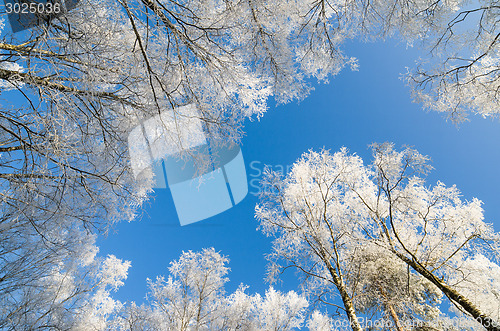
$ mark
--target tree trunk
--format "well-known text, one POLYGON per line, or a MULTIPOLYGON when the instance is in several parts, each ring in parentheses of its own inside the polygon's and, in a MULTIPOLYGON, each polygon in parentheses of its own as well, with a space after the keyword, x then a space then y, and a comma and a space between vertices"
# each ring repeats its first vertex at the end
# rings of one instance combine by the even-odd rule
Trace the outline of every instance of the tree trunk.
POLYGON ((400 331, 406 331, 401 324, 398 317, 396 312, 393 306, 389 301, 384 290, 383 290, 382 286, 378 285, 378 287, 379 291, 384 299, 384 304, 395 324, 397 330, 400 331))
POLYGON ((391 316, 395 324, 397 330, 400 331, 406 331, 400 323, 399 319, 396 313, 392 304, 388 303, 386 305, 387 310, 388 309, 391 316))
POLYGON ((485 314, 475 305, 471 301, 464 297, 454 289, 442 281, 420 264, 400 253, 395 251, 393 251, 400 259, 412 267, 416 271, 440 289, 447 297, 455 302, 471 315, 476 321, 489 331, 500 331, 500 325, 494 320, 485 314))
POLYGON ((345 308, 348 319, 349 319, 350 325, 353 331, 363 331, 363 329, 359 323, 351 298, 348 293, 345 285, 342 278, 336 270, 331 264, 330 261, 322 251, 321 253, 321 257, 323 261, 326 265, 332 278, 332 279, 340 294, 345 308))

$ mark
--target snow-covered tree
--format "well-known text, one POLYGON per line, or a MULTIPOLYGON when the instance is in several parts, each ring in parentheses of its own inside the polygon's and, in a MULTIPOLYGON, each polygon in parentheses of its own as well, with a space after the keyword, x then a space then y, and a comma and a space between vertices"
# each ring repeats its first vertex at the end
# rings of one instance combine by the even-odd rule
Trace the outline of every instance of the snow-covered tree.
POLYGON ((498 91, 500 86, 499 79, 500 30, 498 25, 500 13, 500 7, 498 1, 492 0, 480 0, 471 2, 461 1, 456 2, 460 7, 455 10, 452 17, 439 23, 439 27, 426 42, 427 46, 431 48, 430 57, 420 61, 419 67, 415 70, 411 70, 407 80, 414 89, 414 95, 416 100, 423 103, 426 108, 445 113, 453 120, 459 122, 465 120, 469 113, 473 113, 488 117, 498 117, 499 111, 499 98, 498 91))
MULTIPOLYGON (((175 148, 181 154, 193 153, 183 144, 184 138, 192 133, 193 127, 184 123, 198 121, 211 144, 234 143, 241 137, 241 122, 249 116, 260 117, 266 109, 266 99, 274 94, 282 102, 306 96, 309 87, 304 78, 317 72, 302 73, 296 63, 298 49, 289 43, 301 32, 303 4, 294 2, 254 1, 239 2, 194 0, 181 3, 170 1, 105 1, 83 0, 71 12, 25 32, 14 35, 3 33, 0 45, 0 78, 3 101, 0 112, 0 197, 4 207, 1 214, 2 226, 6 229, 20 222, 45 236, 42 225, 49 220, 62 228, 69 227, 76 221, 89 230, 100 229, 119 219, 131 219, 152 185, 152 173, 138 182, 130 170, 129 134, 143 122, 160 114, 172 119, 164 131, 166 144, 175 148), (179 107, 191 103, 197 111, 190 113, 178 112, 179 107)), ((338 72, 349 59, 339 53, 314 66, 322 70, 318 77, 338 72)), ((202 156, 197 155, 202 164, 208 160, 202 156)))
POLYGON ((2 105, 0 150, 2 154, 0 179, 3 197, 16 213, 25 213, 26 205, 34 206, 41 215, 44 210, 57 211, 84 221, 88 228, 119 218, 130 218, 151 186, 152 174, 140 183, 131 176, 127 143, 130 132, 146 119, 167 112, 176 124, 168 126, 169 145, 175 146, 180 153, 188 153, 181 137, 189 136, 193 126, 184 125, 183 117, 198 119, 212 144, 237 142, 241 135, 241 122, 249 116, 259 117, 266 111, 266 99, 272 95, 282 102, 303 98, 310 89, 308 76, 324 80, 337 73, 347 64, 356 62, 342 53, 341 47, 343 40, 360 36, 387 35, 400 31, 406 36, 419 36, 415 31, 432 29, 434 20, 441 20, 457 6, 455 2, 424 2, 279 1, 215 1, 193 0, 181 2, 149 0, 133 1, 105 1, 83 0, 71 12, 32 29, 28 34, 4 35, 1 43, 0 76, 3 96, 14 102, 2 105), (198 112, 186 114, 177 111, 181 105, 193 104, 198 112), (43 202, 35 202, 30 190, 47 197, 43 202), (50 209, 44 203, 53 204, 50 209))
MULTIPOLYGON (((305 290, 311 294, 316 294, 320 302, 325 301, 334 288, 338 290, 349 320, 353 321, 360 310, 372 309, 380 302, 388 315, 394 318, 409 313, 412 317, 435 318, 441 291, 464 315, 471 316, 489 330, 498 330, 498 308, 500 304, 498 297, 498 236, 490 224, 483 222, 483 213, 480 200, 462 201, 456 186, 448 187, 439 182, 433 187, 426 187, 423 175, 429 170, 428 159, 409 147, 400 152, 394 150, 392 144, 387 144, 373 145, 374 159, 370 165, 364 165, 360 157, 349 153, 345 148, 333 155, 326 151, 305 153, 294 165, 291 171, 286 177, 270 172, 266 175, 261 203, 256 208, 256 216, 264 233, 276 237, 271 255, 271 276, 276 276, 284 265, 296 267, 304 276, 305 290)), ((352 329, 359 329, 355 322, 352 329)))
POLYGON ((215 1, 193 0, 182 2, 147 0, 136 1, 82 0, 71 12, 25 32, 14 34, 2 33, 0 64, 1 94, 8 102, 2 104, 0 112, 0 197, 2 204, 0 223, 3 240, 0 244, 1 263, 0 287, 11 288, 6 279, 28 289, 33 283, 25 279, 51 268, 60 259, 70 258, 69 247, 76 244, 83 228, 102 230, 118 219, 132 219, 152 184, 152 173, 143 181, 136 181, 130 170, 128 139, 130 132, 145 120, 166 112, 176 122, 168 127, 169 145, 185 152, 181 137, 188 136, 192 128, 182 118, 199 120, 211 142, 236 142, 241 134, 241 122, 249 116, 261 116, 266 109, 266 99, 274 95, 280 103, 304 97, 310 89, 306 79, 310 75, 324 80, 352 61, 338 50, 348 25, 332 25, 325 20, 340 21, 334 12, 347 12, 346 4, 338 3, 332 8, 323 3, 287 1, 215 1), (178 113, 179 105, 194 104, 198 112, 190 114, 178 113), (52 244, 58 248, 38 249, 52 244))
MULTIPOLYGON (((356 62, 341 51, 342 42, 349 38, 400 35, 409 40, 425 38, 436 33, 461 3, 457 1, 282 1, 258 0, 245 1, 191 0, 181 2, 153 0, 81 0, 74 10, 26 32, 14 35, 3 34, 0 44, 0 86, 3 99, 8 99, 0 108, 0 197, 2 204, 0 232, 5 240, 0 241, 0 293, 37 290, 35 278, 59 267, 59 261, 73 259, 72 253, 84 238, 85 230, 103 230, 118 219, 132 219, 152 185, 152 174, 142 182, 135 179, 130 170, 128 139, 130 132, 145 120, 166 112, 175 119, 168 128, 169 143, 182 153, 187 152, 182 138, 193 130, 182 118, 198 120, 211 143, 235 143, 241 136, 244 118, 261 116, 267 109, 266 100, 273 95, 280 103, 302 98, 312 89, 307 79, 313 77, 323 82, 349 64, 356 68, 356 62), (198 111, 190 114, 180 113, 178 108, 192 103, 198 111)), ((490 109, 494 108, 494 65, 496 41, 491 35, 495 28, 495 3, 485 3, 483 29, 477 40, 491 40, 492 48, 478 48, 487 53, 472 64, 487 63, 488 76, 476 70, 477 77, 489 77, 491 85, 479 78, 472 83, 491 92, 475 89, 468 100, 490 109)), ((464 103, 455 93, 444 96, 464 103)))
POLYGON ((441 302, 442 293, 434 285, 418 274, 409 272, 407 265, 395 256, 388 255, 385 251, 375 245, 367 246, 354 252, 346 273, 346 281, 352 294, 355 308, 366 316, 378 316, 379 312, 387 320, 391 320, 396 330, 406 330, 406 326, 411 324, 423 326, 441 318, 438 306, 441 302))
MULTIPOLYGON (((75 232, 62 237, 60 233, 43 243, 26 235, 24 244, 29 247, 29 255, 22 256, 25 260, 20 260, 17 256, 18 268, 12 267, 10 261, 3 266, 0 284, 0 329, 5 330, 82 330, 101 329, 110 315, 120 308, 120 303, 110 297, 110 293, 123 284, 130 262, 120 260, 113 256, 103 258, 97 256, 98 248, 94 245, 95 237, 87 234, 79 234, 75 232)), ((7 254, 2 254, 2 259, 7 261, 19 252, 14 250, 7 254)))
POLYGON ((197 252, 184 252, 178 260, 171 263, 169 270, 171 275, 166 279, 160 276, 154 281, 149 281, 150 292, 148 295, 149 303, 139 306, 133 303, 122 307, 116 317, 110 321, 108 327, 118 330, 274 330, 290 330, 303 326, 308 301, 294 292, 282 293, 270 287, 262 298, 260 294, 250 295, 245 292, 246 288, 242 285, 233 293, 227 294, 225 290, 225 284, 228 280, 227 275, 229 269, 226 265, 229 260, 218 253, 212 248, 197 252))
MULTIPOLYGON (((0 304, 0 329, 5 330, 103 330, 289 330, 304 327, 308 305, 306 298, 293 291, 283 293, 270 287, 263 295, 246 293, 247 287, 241 285, 234 293, 227 294, 224 287, 228 281, 228 259, 211 249, 205 249, 200 252, 183 252, 179 259, 170 263, 169 278, 159 277, 154 281, 148 279, 150 290, 147 304, 123 303, 112 298, 112 293, 124 284, 130 264, 111 255, 104 258, 97 256, 98 249, 94 243, 95 236, 85 236, 86 242, 81 242, 70 257, 60 261, 50 261, 46 270, 37 269, 27 285, 13 288, 7 294, 2 288, 0 304)), ((317 325, 320 314, 316 312, 307 325, 317 325)))
POLYGON ((360 244, 358 238, 363 236, 363 226, 349 221, 360 212, 368 216, 366 209, 357 210, 348 206, 356 203, 356 197, 348 192, 348 186, 336 185, 337 180, 341 182, 346 181, 364 190, 371 191, 375 189, 369 179, 368 174, 362 166, 360 159, 352 158, 337 159, 339 168, 345 171, 337 173, 336 168, 329 168, 321 159, 320 154, 311 154, 311 163, 306 156, 292 167, 290 175, 283 179, 279 173, 268 172, 265 178, 261 205, 256 206, 256 215, 264 234, 277 236, 273 243, 273 252, 269 255, 271 262, 270 275, 273 279, 280 271, 280 263, 297 268, 303 274, 306 293, 317 293, 319 300, 326 303, 332 303, 335 291, 340 294, 344 308, 353 330, 362 330, 346 280, 345 272, 352 254, 360 244))
MULTIPOLYGON (((117 1, 82 0, 71 12, 32 29, 28 34, 4 35, 0 47, 0 76, 3 96, 16 101, 1 108, 1 152, 3 152, 1 182, 6 191, 4 198, 21 210, 25 198, 14 192, 16 185, 35 187, 50 186, 55 205, 63 201, 55 192, 77 191, 78 201, 94 204, 93 211, 99 210, 112 215, 132 215, 151 185, 151 180, 139 184, 130 176, 127 143, 130 132, 145 120, 164 112, 170 113, 176 125, 168 126, 169 143, 181 152, 187 152, 180 137, 188 136, 192 128, 181 118, 193 117, 202 122, 204 130, 212 143, 237 142, 241 135, 241 123, 246 117, 260 116, 266 111, 266 99, 272 95, 282 102, 303 98, 311 88, 306 78, 313 77, 324 80, 337 73, 347 64, 355 65, 355 61, 342 53, 341 46, 346 39, 360 37, 367 39, 377 36, 388 36, 399 33, 408 40, 426 38, 433 35, 462 4, 458 1, 283 1, 218 1, 190 0, 181 3, 155 0, 117 1), (178 113, 179 106, 189 104, 196 105, 197 112, 190 114, 178 113), (106 201, 97 206, 95 202, 106 201)), ((84 217, 91 224, 109 217, 84 217)), ((486 6, 485 13, 494 10, 495 6, 486 6)))

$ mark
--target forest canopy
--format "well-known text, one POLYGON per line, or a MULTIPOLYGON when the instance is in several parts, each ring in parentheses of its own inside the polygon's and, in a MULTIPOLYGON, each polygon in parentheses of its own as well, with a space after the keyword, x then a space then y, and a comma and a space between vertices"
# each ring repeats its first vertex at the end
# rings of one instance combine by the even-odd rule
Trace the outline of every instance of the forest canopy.
POLYGON ((451 329, 438 304, 446 298, 455 308, 458 316, 477 321, 489 330, 498 330, 499 297, 498 235, 484 219, 480 200, 463 201, 457 188, 439 183, 432 187, 424 186, 428 158, 409 148, 398 151, 390 144, 373 145, 373 162, 368 165, 345 149, 333 154, 327 151, 305 153, 283 179, 270 173, 263 184, 269 186, 255 212, 263 232, 276 238, 270 256, 271 276, 278 276, 280 268, 289 265, 299 269, 304 281, 302 291, 282 293, 270 287, 264 295, 246 293, 244 287, 229 294, 224 291, 228 259, 213 249, 184 253, 169 269, 171 277, 150 281, 151 305, 124 304, 112 298, 110 293, 122 285, 131 262, 97 255, 96 239, 119 221, 135 219, 143 203, 149 199, 155 179, 151 168, 140 175, 134 174, 129 147, 131 132, 151 118, 165 119, 161 140, 184 159, 195 159, 199 168, 210 167, 210 155, 193 153, 192 146, 200 130, 212 147, 238 145, 244 134, 244 120, 264 117, 273 98, 278 105, 299 101, 311 95, 315 82, 326 83, 346 68, 360 70, 356 55, 345 52, 345 43, 352 41, 374 42, 393 38, 426 51, 428 55, 403 75, 416 102, 458 123, 476 115, 498 118, 500 7, 497 1, 432 1, 220 0, 82 0, 68 12, 14 34, 3 17, 0 47, 0 200, 0 329, 111 329, 290 329, 303 326, 316 330, 333 329, 331 318, 322 311, 309 309, 312 300, 327 307, 333 297, 340 294, 342 309, 353 330, 363 329, 357 321, 360 314, 383 314, 401 331, 401 320, 439 321, 438 330, 451 329), (209 295, 200 290, 199 281, 211 281, 209 295))

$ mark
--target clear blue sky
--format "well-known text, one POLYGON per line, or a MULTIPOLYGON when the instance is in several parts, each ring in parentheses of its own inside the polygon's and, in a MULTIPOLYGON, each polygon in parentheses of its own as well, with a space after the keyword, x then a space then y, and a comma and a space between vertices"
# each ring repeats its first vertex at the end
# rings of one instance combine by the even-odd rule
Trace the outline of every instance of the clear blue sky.
MULTIPOLYGON (((277 168, 289 166, 305 151, 324 147, 333 151, 345 146, 368 161, 372 158, 368 145, 374 142, 393 141, 398 148, 409 144, 432 158, 433 171, 428 178, 431 185, 439 180, 448 185, 456 184, 466 200, 475 197, 483 200, 486 218, 500 232, 500 175, 498 171, 500 162, 500 122, 475 116, 458 127, 437 113, 423 111, 420 105, 411 102, 409 90, 400 78, 406 66, 412 66, 418 55, 418 49, 410 49, 390 41, 383 43, 351 43, 346 49, 348 54, 359 58, 360 68, 359 72, 344 71, 327 85, 315 85, 315 91, 302 102, 271 108, 260 121, 247 121, 245 128, 246 135, 241 144, 249 180, 256 177, 265 164, 277 168)), ((145 206, 140 219, 131 223, 121 223, 116 226, 117 232, 99 240, 100 254, 111 254, 133 262, 126 283, 114 296, 119 300, 143 302, 147 289, 146 278, 154 278, 158 275, 167 275, 169 262, 178 258, 182 251, 213 247, 230 258, 230 269, 228 290, 233 291, 241 282, 250 286, 248 292, 263 292, 268 285, 264 282, 266 263, 264 255, 271 250, 270 240, 258 232, 254 214, 257 198, 251 193, 237 206, 223 213, 198 223, 180 227, 169 190, 165 189, 155 191, 155 199, 145 206)), ((289 290, 296 285, 291 271, 278 289, 289 290)), ((256 192, 250 184, 249 192, 256 192)))

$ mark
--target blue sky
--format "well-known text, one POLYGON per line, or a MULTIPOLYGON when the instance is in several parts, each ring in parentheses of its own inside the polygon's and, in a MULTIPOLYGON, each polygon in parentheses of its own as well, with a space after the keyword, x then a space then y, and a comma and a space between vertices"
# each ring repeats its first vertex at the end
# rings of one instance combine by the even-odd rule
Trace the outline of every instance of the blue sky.
MULTIPOLYGON (((272 106, 260 121, 246 121, 246 135, 241 144, 249 180, 256 178, 266 163, 277 171, 290 165, 306 150, 326 148, 336 152, 343 145, 369 162, 371 155, 368 145, 374 142, 392 141, 399 148, 403 145, 411 145, 422 153, 430 156, 435 169, 428 177, 428 184, 434 184, 439 180, 448 185, 456 184, 465 199, 480 198, 483 202, 487 221, 495 224, 495 230, 500 231, 500 176, 498 172, 500 161, 500 124, 498 120, 484 119, 478 116, 471 116, 470 121, 457 126, 438 113, 424 111, 419 104, 412 103, 409 89, 400 78, 406 67, 411 67, 418 56, 426 56, 414 48, 407 49, 404 45, 390 41, 383 43, 352 43, 346 46, 347 54, 359 58, 360 70, 352 73, 348 68, 327 84, 314 84, 315 89, 305 101, 276 107, 272 106)), ((169 262, 178 258, 182 251, 213 247, 230 258, 229 291, 233 291, 241 283, 251 286, 247 292, 263 292, 268 286, 264 280, 266 268, 265 254, 270 252, 271 241, 256 230, 258 225, 254 218, 254 207, 258 201, 255 195, 249 194, 241 203, 225 212, 200 222, 181 227, 168 188, 155 191, 155 198, 145 206, 138 220, 130 223, 122 222, 115 227, 116 232, 98 240, 101 254, 111 254, 133 262, 126 283, 116 294, 115 298, 125 301, 143 302, 147 291, 146 279, 168 274, 169 262)), ((285 281, 275 287, 282 290, 292 289, 297 285, 291 272, 285 275, 285 281)), ((249 184, 249 193, 256 192, 254 181, 249 184)))

